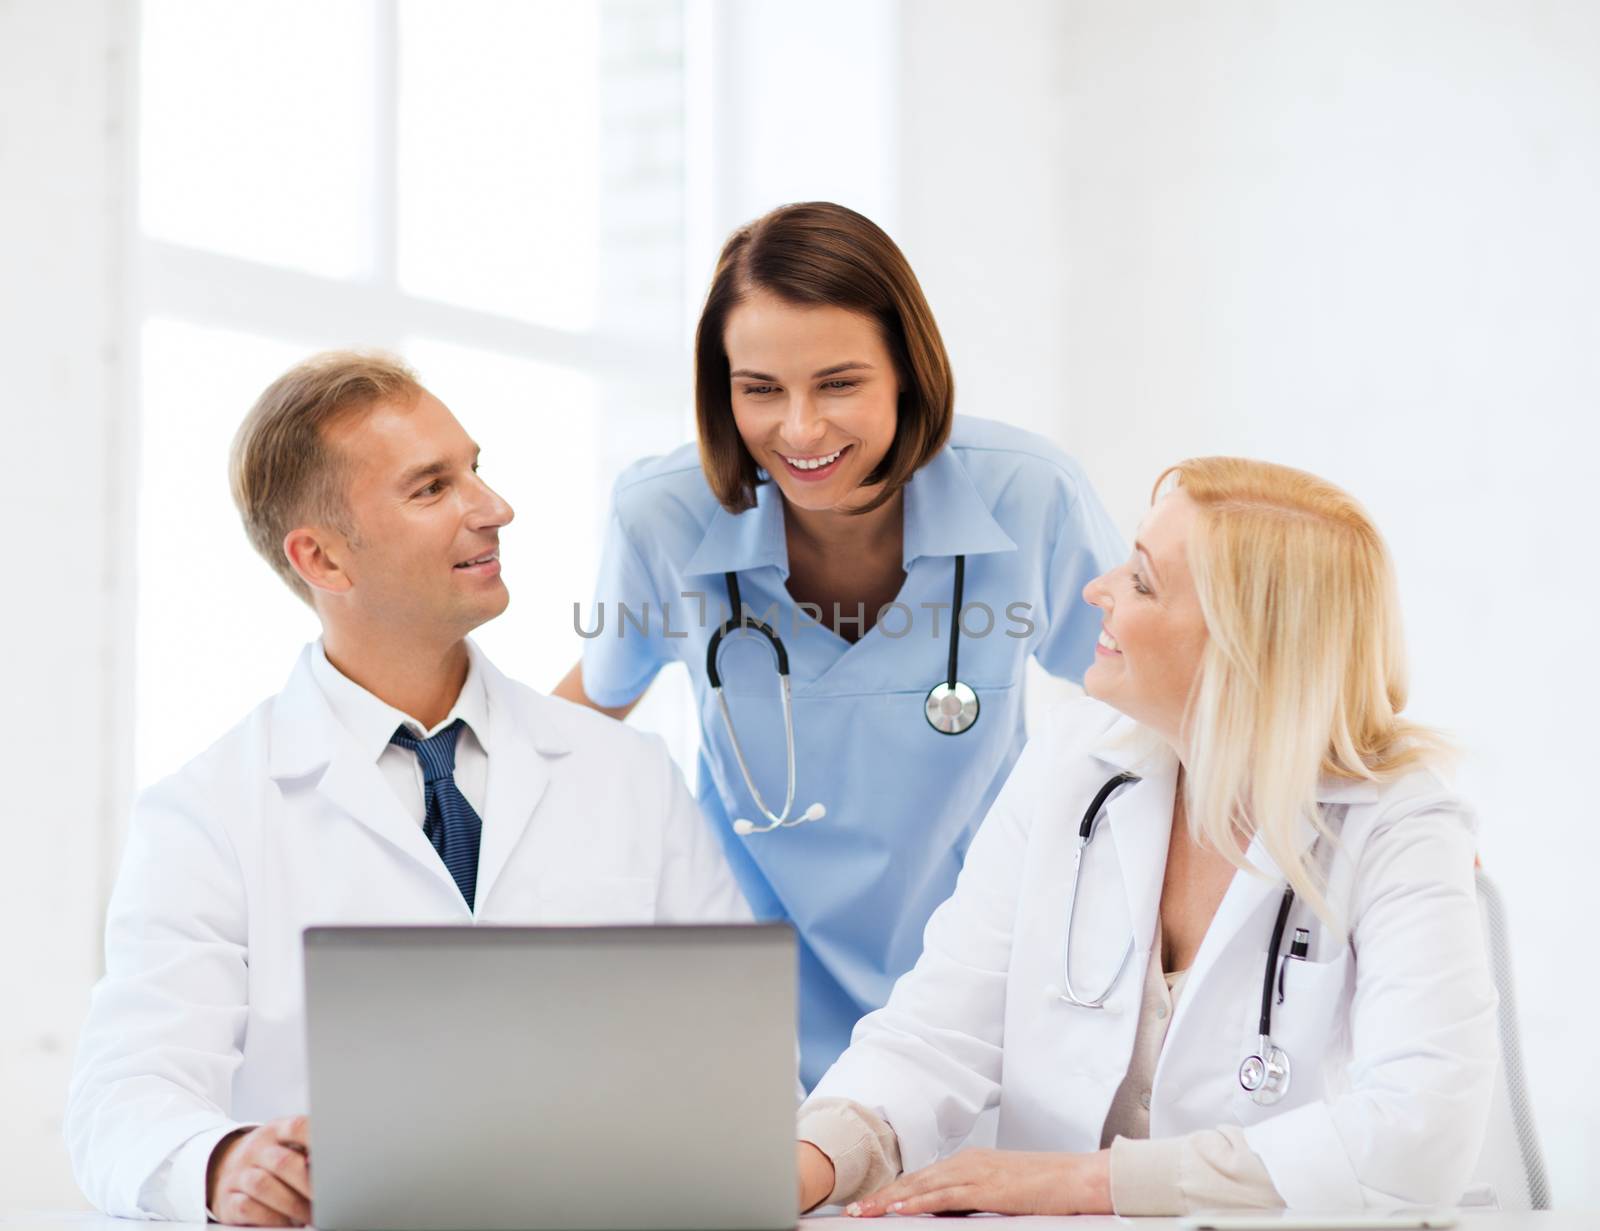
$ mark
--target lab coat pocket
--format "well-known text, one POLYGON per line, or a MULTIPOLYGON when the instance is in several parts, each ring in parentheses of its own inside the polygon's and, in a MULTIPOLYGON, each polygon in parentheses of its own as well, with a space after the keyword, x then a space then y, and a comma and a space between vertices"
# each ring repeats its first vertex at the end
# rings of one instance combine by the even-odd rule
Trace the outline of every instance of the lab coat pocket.
MULTIPOLYGON (((1285 958, 1281 969, 1281 1003, 1274 994, 1270 1033, 1274 1043, 1288 1054, 1291 1070, 1290 1087, 1281 1102, 1265 1108, 1255 1104, 1243 1091, 1237 1091, 1239 1107, 1246 1110, 1245 1121, 1250 1122, 1336 1094, 1348 1060, 1348 1022, 1349 990, 1353 972, 1349 948, 1345 947, 1337 956, 1321 963, 1285 958)), ((1257 1039, 1255 1020, 1259 1006, 1254 1000, 1248 1050, 1254 1051, 1257 1039)))
POLYGON ((655 878, 623 876, 580 876, 541 886, 538 896, 540 922, 548 925, 637 924, 654 922, 657 886, 655 878))
POLYGON ((1345 1029, 1348 999, 1347 991, 1351 973, 1350 953, 1347 947, 1330 961, 1314 962, 1286 958, 1282 965, 1280 985, 1282 1001, 1273 1005, 1273 1034, 1284 1039, 1303 1039, 1309 1043, 1320 1043, 1319 1052, 1345 1029))

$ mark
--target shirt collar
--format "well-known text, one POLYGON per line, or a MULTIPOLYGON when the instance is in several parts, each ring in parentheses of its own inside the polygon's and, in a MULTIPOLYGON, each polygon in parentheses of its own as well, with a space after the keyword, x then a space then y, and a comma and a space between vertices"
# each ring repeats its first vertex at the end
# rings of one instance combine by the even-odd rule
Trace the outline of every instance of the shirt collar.
POLYGON ((907 570, 916 558, 967 556, 1017 550, 1017 544, 998 523, 988 503, 978 489, 963 463, 947 445, 914 474, 907 486, 903 562, 907 570))
MULTIPOLYGON (((948 446, 943 448, 910 478, 905 490, 904 568, 920 557, 949 557, 1018 550, 1016 542, 1002 528, 965 467, 948 446)), ((781 493, 775 483, 767 479, 756 484, 756 507, 735 515, 718 505, 699 544, 683 570, 686 576, 719 574, 772 566, 787 578, 788 565, 781 493)))
POLYGON ((773 565, 785 579, 789 573, 783 522, 781 493, 774 482, 766 480, 755 485, 756 507, 734 515, 718 504, 699 544, 684 568, 685 576, 720 575, 773 565))
POLYGON ((352 737, 362 752, 376 762, 388 746, 396 730, 402 726, 420 738, 430 737, 458 720, 462 720, 482 749, 488 747, 488 707, 483 678, 475 655, 470 656, 468 673, 459 695, 449 714, 434 728, 426 730, 413 718, 385 702, 343 674, 328 659, 321 639, 314 644, 311 659, 312 676, 338 721, 352 737))

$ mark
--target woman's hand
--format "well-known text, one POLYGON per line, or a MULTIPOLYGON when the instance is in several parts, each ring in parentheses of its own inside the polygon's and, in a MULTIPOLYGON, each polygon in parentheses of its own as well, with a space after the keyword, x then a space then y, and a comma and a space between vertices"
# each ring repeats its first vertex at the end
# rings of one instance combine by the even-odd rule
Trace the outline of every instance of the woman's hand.
POLYGON ((906 1176, 846 1207, 848 1216, 873 1217, 888 1213, 904 1215, 960 1211, 973 1211, 1017 1215, 1063 1215, 1113 1212, 1110 1197, 1108 1150, 1086 1155, 982 1149, 970 1149, 906 1176))
POLYGON ((798 1205, 800 1213, 804 1213, 818 1205, 829 1196, 835 1185, 835 1170, 830 1158, 813 1144, 804 1140, 797 1142, 798 1205))

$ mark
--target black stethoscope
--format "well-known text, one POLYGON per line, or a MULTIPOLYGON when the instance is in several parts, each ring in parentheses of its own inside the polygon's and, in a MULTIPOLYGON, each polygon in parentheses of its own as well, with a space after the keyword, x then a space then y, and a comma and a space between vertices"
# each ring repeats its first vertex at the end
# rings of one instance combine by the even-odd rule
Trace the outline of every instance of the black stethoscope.
POLYGON ((973 689, 957 678, 960 623, 964 588, 964 555, 955 557, 954 580, 947 678, 930 688, 925 701, 925 716, 929 724, 942 734, 955 735, 964 733, 974 725, 979 715, 979 700, 973 689))
MULTIPOLYGON (((796 781, 796 757, 788 653, 780 637, 769 625, 747 614, 742 605, 737 574, 729 570, 724 576, 731 616, 712 636, 707 647, 706 670, 708 681, 719 706, 730 744, 747 788, 766 824, 760 825, 743 818, 733 821, 733 830, 743 837, 822 819, 827 814, 824 805, 815 802, 799 815, 791 817, 796 781), (786 792, 782 810, 773 812, 755 785, 736 732, 724 692, 717 658, 725 638, 738 633, 753 633, 764 639, 775 656, 786 740, 786 792)), ((976 723, 980 706, 975 690, 957 678, 961 607, 963 597, 965 556, 956 556, 947 678, 931 688, 925 701, 925 716, 931 727, 943 734, 960 735, 976 723)))
MULTIPOLYGON (((1257 1048, 1238 1067, 1239 1086, 1259 1105, 1277 1104, 1287 1093, 1291 1077, 1290 1058, 1284 1049, 1273 1042, 1270 1033, 1275 981, 1277 1003, 1283 1003, 1283 983, 1280 956, 1283 935, 1295 896, 1292 887, 1286 884, 1271 935, 1263 979, 1257 1048)), ((1063 963, 1063 989, 1057 998, 1081 1008, 1101 1010, 1129 964, 1135 946, 1132 935, 1110 980, 1097 995, 1082 996, 1072 986, 1070 966, 1071 940, 1082 871, 1083 855, 1093 836, 1105 802, 1120 786, 1139 781, 1138 776, 1124 772, 1108 780, 1094 797, 1082 818, 1074 860, 1072 896, 1068 914, 1063 963)), ((1309 949, 1309 931, 1297 928, 1289 957, 1304 959, 1309 949)))

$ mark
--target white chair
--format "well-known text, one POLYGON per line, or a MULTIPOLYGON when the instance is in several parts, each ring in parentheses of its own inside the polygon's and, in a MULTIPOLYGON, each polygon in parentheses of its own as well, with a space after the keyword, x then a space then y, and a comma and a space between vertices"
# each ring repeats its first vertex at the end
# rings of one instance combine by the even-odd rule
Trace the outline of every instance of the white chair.
POLYGON ((1551 1205, 1550 1189, 1528 1090, 1523 1063, 1504 900, 1490 878, 1479 868, 1476 875, 1477 892, 1492 975, 1498 994, 1498 1027, 1501 1061, 1497 1077, 1488 1135, 1476 1174, 1477 1183, 1463 1200, 1463 1205, 1495 1200, 1501 1209, 1548 1209, 1551 1205))

